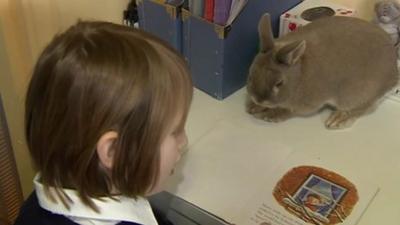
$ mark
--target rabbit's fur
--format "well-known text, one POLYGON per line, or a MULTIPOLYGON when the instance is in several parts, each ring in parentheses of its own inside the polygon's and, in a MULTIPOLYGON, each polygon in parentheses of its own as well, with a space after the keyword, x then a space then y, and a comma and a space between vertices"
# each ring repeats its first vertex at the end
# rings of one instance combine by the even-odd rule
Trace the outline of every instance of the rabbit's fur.
POLYGON ((279 122, 294 116, 305 116, 313 114, 328 106, 334 110, 325 123, 326 127, 332 129, 347 127, 351 125, 353 121, 371 109, 380 98, 398 82, 397 58, 396 51, 389 36, 376 25, 359 19, 348 17, 331 17, 319 19, 290 33, 283 37, 273 40, 269 14, 264 14, 259 23, 260 51, 254 59, 250 68, 247 85, 248 96, 247 111, 257 117, 268 121, 279 122))

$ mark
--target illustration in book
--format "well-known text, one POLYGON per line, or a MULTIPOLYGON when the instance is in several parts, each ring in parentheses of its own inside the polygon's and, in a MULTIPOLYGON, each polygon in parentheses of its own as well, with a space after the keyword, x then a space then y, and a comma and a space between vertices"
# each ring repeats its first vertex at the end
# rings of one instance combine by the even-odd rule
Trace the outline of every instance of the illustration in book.
POLYGON ((268 185, 264 187, 265 196, 256 195, 259 200, 254 200, 252 204, 258 201, 247 223, 253 225, 353 225, 357 223, 368 206, 379 190, 376 185, 356 177, 354 171, 344 173, 340 173, 336 170, 327 169, 329 165, 319 160, 305 157, 299 157, 299 154, 293 154, 276 170, 271 175, 268 185))
POLYGON ((277 202, 282 206, 290 213, 310 224, 320 225, 321 224, 332 225, 346 221, 346 217, 350 215, 359 198, 356 186, 345 178, 331 171, 319 167, 309 166, 300 166, 292 169, 284 175, 275 187, 273 191, 273 195, 277 202))

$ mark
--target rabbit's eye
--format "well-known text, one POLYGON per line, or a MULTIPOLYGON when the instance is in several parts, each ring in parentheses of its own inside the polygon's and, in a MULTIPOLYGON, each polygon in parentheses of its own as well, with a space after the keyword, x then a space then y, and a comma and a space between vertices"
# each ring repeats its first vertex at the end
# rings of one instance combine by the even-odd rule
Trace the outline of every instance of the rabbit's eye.
POLYGON ((283 85, 283 80, 278 81, 275 85, 275 87, 279 88, 280 87, 283 85))

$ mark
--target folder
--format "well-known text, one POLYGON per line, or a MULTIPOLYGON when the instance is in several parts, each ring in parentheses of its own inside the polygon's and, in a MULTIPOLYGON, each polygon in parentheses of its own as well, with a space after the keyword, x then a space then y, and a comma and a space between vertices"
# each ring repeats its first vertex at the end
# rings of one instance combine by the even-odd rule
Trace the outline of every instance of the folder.
POLYGON ((204 18, 209 21, 212 22, 213 22, 214 12, 214 8, 215 0, 205 0, 204 7, 205 8, 204 11, 204 18))
POLYGON ((189 0, 189 9, 193 15, 201 17, 203 17, 204 11, 204 0, 189 0))
POLYGON ((167 0, 166 3, 177 7, 183 5, 184 4, 184 0, 167 0))
POLYGON ((225 25, 227 20, 229 16, 230 11, 231 3, 232 0, 215 0, 214 17, 214 23, 221 25, 225 25))

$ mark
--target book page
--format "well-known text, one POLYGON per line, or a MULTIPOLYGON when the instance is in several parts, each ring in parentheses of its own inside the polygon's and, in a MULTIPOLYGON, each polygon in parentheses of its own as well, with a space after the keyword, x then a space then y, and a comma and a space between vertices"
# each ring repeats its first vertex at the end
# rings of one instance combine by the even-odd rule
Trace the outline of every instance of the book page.
POLYGON ((260 133, 248 128, 233 123, 229 121, 221 121, 188 150, 182 158, 167 188, 168 191, 205 210, 231 223, 242 225, 243 219, 250 214, 252 208, 243 208, 243 204, 251 199, 254 193, 260 193, 260 187, 265 187, 265 182, 269 176, 269 173, 275 169, 290 153, 291 149, 281 143, 278 143, 268 137, 267 133, 260 133))
POLYGON ((288 157, 280 167, 274 172, 266 183, 262 192, 255 195, 253 200, 248 204, 254 204, 255 207, 250 217, 245 224, 254 225, 304 225, 308 224, 325 225, 341 224, 346 225, 356 224, 378 191, 378 187, 369 181, 364 181, 358 180, 356 175, 358 171, 340 171, 340 166, 332 166, 320 159, 313 159, 304 155, 299 152, 295 152, 288 157))

